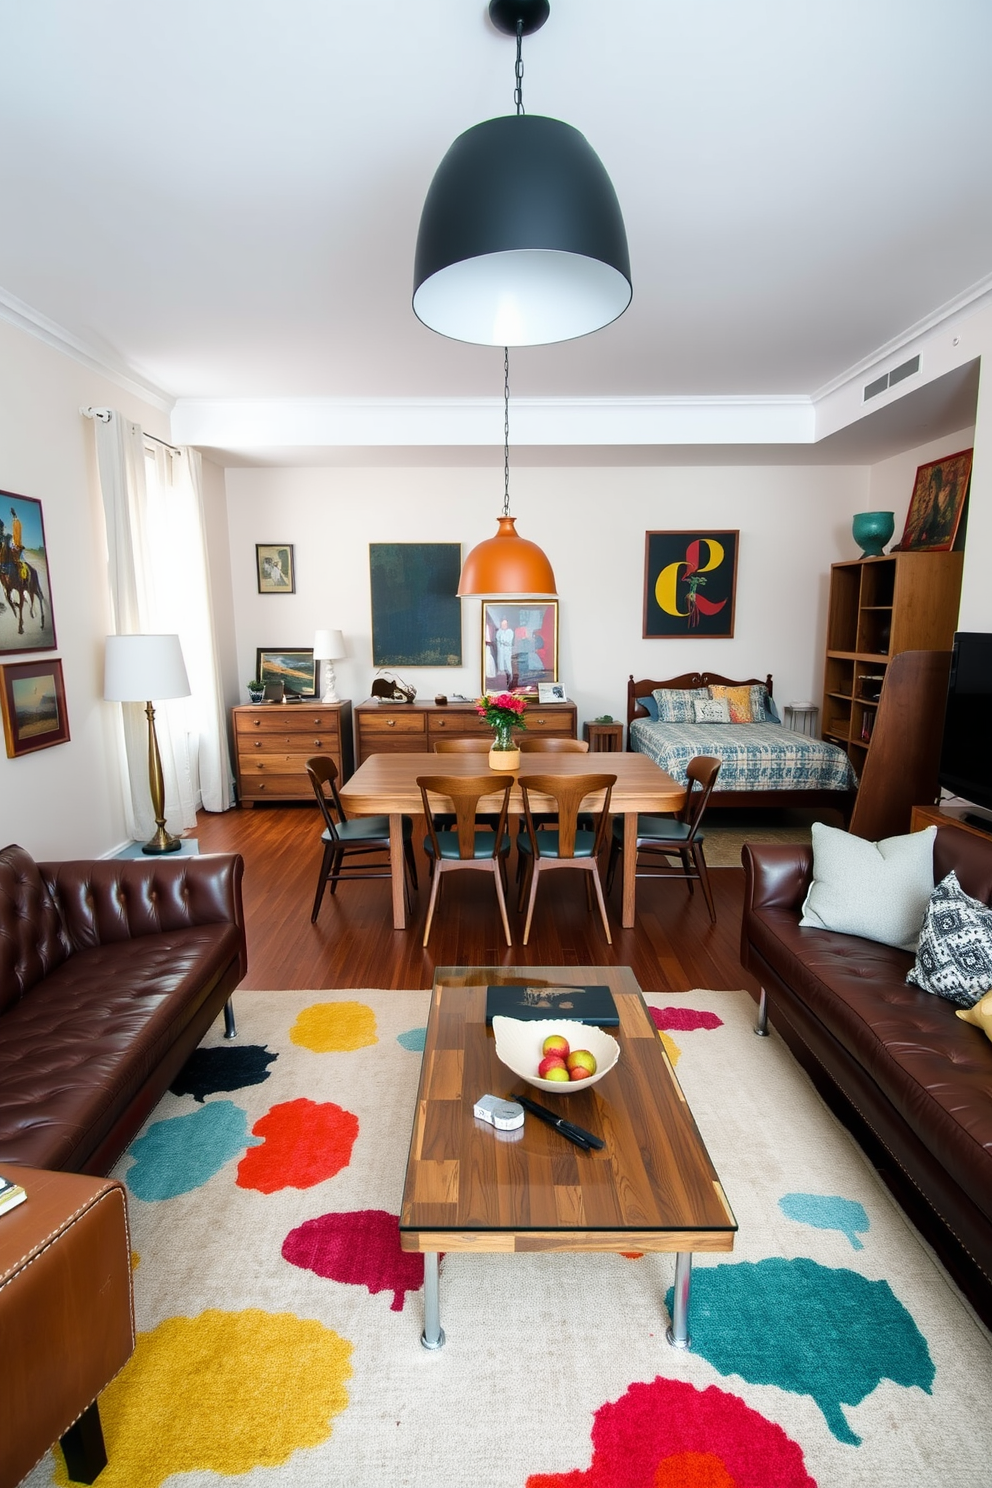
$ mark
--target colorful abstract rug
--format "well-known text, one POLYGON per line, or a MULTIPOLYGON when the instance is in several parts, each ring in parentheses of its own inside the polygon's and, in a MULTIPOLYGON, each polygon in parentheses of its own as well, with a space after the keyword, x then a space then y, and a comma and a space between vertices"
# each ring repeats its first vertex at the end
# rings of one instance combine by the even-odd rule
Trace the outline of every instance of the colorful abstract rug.
MULTIPOLYGON (((238 993, 239 1041, 226 1044, 217 1025, 118 1167, 129 1188, 139 1340, 133 1359, 100 1400, 110 1459, 99 1488, 204 1488, 235 1477, 249 1488, 339 1485, 355 1488, 976 1488, 992 1481, 991 1340, 778 1040, 752 1037, 753 1004, 741 991, 647 995, 741 1228, 734 1253, 695 1262, 689 1354, 675 1353, 664 1340, 675 1258, 615 1255, 449 1255, 442 1264, 441 1308, 448 1344, 435 1354, 421 1348, 423 1262, 399 1250, 397 1220, 429 993, 238 993)), ((30 1488, 67 1481, 57 1452, 29 1476, 30 1488)))

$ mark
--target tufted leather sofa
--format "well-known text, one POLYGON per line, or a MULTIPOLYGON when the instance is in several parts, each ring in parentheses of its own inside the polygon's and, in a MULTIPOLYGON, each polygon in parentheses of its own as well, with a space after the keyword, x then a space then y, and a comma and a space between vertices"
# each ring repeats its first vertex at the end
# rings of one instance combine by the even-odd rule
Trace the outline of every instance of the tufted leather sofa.
MULTIPOLYGON (((992 1044, 980 1030, 956 1018, 953 1004, 906 984, 905 976, 915 960, 911 954, 862 938, 799 927, 799 917, 811 878, 812 850, 803 846, 751 845, 742 850, 746 877, 741 959, 763 988, 759 1028, 765 1012, 835 1111, 854 1133, 894 1193, 988 1324, 992 1325, 992 1044)), ((938 827, 934 845, 935 883, 953 867, 966 893, 992 903, 992 843, 952 825, 938 827)))
POLYGON ((238 855, 36 863, 24 849, 11 845, 0 852, 0 1172, 9 1164, 102 1175, 108 1172, 222 1009, 234 1032, 229 998, 248 970, 241 890, 244 860, 238 855))

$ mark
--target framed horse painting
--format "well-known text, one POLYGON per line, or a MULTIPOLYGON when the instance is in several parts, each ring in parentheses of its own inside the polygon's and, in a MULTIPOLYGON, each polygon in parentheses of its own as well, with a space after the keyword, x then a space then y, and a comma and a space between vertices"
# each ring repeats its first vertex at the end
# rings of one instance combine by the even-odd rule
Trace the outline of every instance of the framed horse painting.
POLYGON ((39 500, 0 490, 0 655, 56 649, 56 638, 49 579, 42 507, 39 500))

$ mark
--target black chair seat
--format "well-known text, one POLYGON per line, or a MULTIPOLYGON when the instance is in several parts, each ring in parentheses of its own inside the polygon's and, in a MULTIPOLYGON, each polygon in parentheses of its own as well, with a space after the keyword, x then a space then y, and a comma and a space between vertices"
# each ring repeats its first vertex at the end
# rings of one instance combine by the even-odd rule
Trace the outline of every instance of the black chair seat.
MULTIPOLYGON (((536 828, 535 833, 539 857, 558 858, 560 854, 559 830, 548 828, 536 828)), ((596 832, 579 828, 575 831, 575 843, 571 857, 592 857, 596 850, 596 832)), ((530 855, 534 851, 530 838, 522 834, 518 839, 518 852, 530 855)))
MULTIPOLYGON (((335 840, 343 844, 350 844, 389 839, 389 818, 385 815, 347 819, 336 824, 333 839, 329 828, 325 828, 322 838, 325 842, 335 840)), ((413 819, 405 814, 402 818, 402 829, 404 841, 412 839, 413 819)))
MULTIPOLYGON (((439 858, 446 861, 452 861, 461 859, 457 832, 452 830, 436 832, 439 858)), ((494 852, 494 845, 491 832, 485 830, 475 834, 473 858, 477 860, 492 859, 494 852)), ((436 855, 432 839, 428 835, 423 842, 424 852, 430 857, 436 855)), ((509 850, 509 837, 504 833, 498 849, 499 853, 505 856, 509 850)), ((437 828, 437 816, 434 821, 437 828)))
MULTIPOLYGON (((695 842, 704 841, 704 834, 697 829, 694 833, 690 824, 673 817, 638 814, 636 830, 637 838, 659 848, 665 840, 681 846, 692 837, 695 842)), ((624 835, 624 823, 622 818, 616 818, 613 823, 612 835, 622 846, 624 835)))

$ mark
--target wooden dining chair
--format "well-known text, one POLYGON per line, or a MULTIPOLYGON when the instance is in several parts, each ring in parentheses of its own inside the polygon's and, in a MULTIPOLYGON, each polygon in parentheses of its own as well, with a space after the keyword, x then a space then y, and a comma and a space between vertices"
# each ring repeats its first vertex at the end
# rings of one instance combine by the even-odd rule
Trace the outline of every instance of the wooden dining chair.
POLYGON ((569 737, 533 735, 524 735, 517 740, 518 747, 522 752, 561 753, 587 753, 590 749, 587 741, 569 737))
POLYGON ((441 753, 479 753, 488 754, 492 741, 491 735, 487 733, 479 736, 472 736, 456 737, 436 740, 433 745, 434 752, 441 753))
MULTIPOLYGON (((322 835, 323 855, 310 922, 316 922, 326 884, 330 881, 330 892, 334 894, 339 880, 350 878, 392 878, 389 856, 389 819, 387 815, 347 818, 337 787, 337 765, 330 756, 315 756, 306 760, 306 769, 325 823, 322 835), (367 855, 378 855, 371 861, 356 863, 349 870, 343 867, 344 860, 367 855), (385 865, 380 861, 383 851, 386 855, 385 865)), ((405 864, 404 887, 408 912, 413 912, 408 878, 417 889, 418 881, 412 843, 412 817, 403 816, 403 844, 405 864)))
POLYGON ((522 855, 525 867, 520 886, 518 909, 522 909, 525 896, 528 900, 523 942, 527 946, 539 878, 541 874, 555 868, 578 868, 586 872, 587 901, 591 907, 591 889, 594 888, 608 944, 612 942, 597 860, 605 842, 612 788, 616 781, 616 774, 583 775, 531 775, 520 781, 524 810, 526 835, 518 836, 518 852, 522 855), (553 826, 538 827, 530 802, 531 793, 550 796, 556 803, 553 826), (600 791, 606 792, 601 806, 591 814, 596 829, 589 830, 579 825, 579 806, 584 798, 600 791))
POLYGON ((514 775, 491 772, 476 776, 418 776, 428 834, 423 846, 433 865, 431 892, 422 946, 427 946, 443 875, 452 871, 480 870, 492 873, 507 944, 512 945, 506 902, 505 864, 510 842, 506 829, 510 790, 514 783, 514 775), (501 794, 502 801, 494 830, 477 830, 477 805, 480 797, 501 794), (431 797, 442 797, 454 807, 454 828, 439 827, 439 822, 451 816, 447 811, 436 812, 431 797))
MULTIPOLYGON (((695 881, 700 881, 712 924, 716 922, 716 912, 703 849, 702 820, 720 770, 721 762, 714 757, 700 756, 691 760, 687 767, 688 786, 684 806, 677 817, 638 814, 636 848, 638 858, 637 877, 668 877, 684 879, 692 895, 695 881), (682 866, 673 866, 676 857, 682 866)), ((606 883, 607 893, 611 890, 617 864, 623 849, 624 823, 619 818, 614 822, 606 883)))

